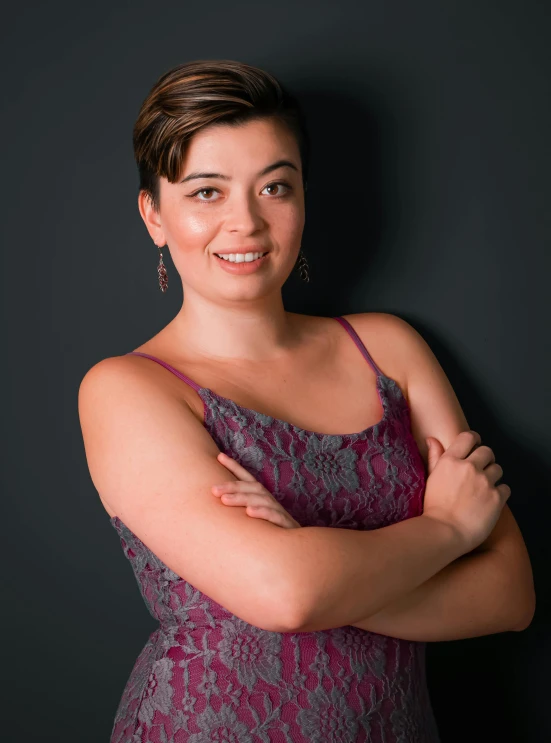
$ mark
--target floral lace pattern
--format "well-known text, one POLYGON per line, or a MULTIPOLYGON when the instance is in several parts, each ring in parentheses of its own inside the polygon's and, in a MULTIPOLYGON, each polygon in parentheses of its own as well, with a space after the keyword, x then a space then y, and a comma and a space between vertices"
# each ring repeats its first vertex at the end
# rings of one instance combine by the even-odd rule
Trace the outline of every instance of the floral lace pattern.
MULTIPOLYGON (((425 643, 401 640, 347 626, 316 632, 280 633, 266 631, 244 622, 173 572, 116 517, 110 520, 118 534, 149 612, 159 622, 134 664, 117 709, 109 743, 364 743, 440 743, 425 678, 425 643)), ((246 467, 303 527, 309 525, 366 530, 379 528, 422 514, 426 468, 411 432, 409 407, 396 381, 379 373, 377 385, 384 412, 382 420, 362 432, 339 435, 319 434, 240 406, 206 388, 197 389, 205 405, 205 426, 219 447, 246 467)))

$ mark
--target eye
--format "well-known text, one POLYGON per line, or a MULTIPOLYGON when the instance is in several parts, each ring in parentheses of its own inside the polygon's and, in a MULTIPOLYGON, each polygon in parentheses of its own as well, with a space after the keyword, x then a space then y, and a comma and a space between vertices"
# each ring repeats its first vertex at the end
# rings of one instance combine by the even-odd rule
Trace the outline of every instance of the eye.
MULTIPOLYGON (((203 188, 189 195, 190 198, 195 198, 198 194, 208 192, 213 192, 217 189, 211 188, 203 188)), ((216 201, 213 199, 208 198, 210 199, 197 199, 200 201, 216 201)))
MULTIPOLYGON (((282 181, 276 182, 267 185, 263 190, 269 189, 273 189, 277 187, 278 191, 277 195, 272 195, 272 198, 282 198, 288 191, 292 191, 292 187, 289 183, 282 181), (279 193, 282 187, 287 190, 283 194, 279 193)), ((214 188, 202 188, 188 195, 188 198, 190 198, 207 203, 216 201, 219 199, 207 198, 198 198, 198 194, 202 194, 218 192, 218 190, 214 188)))
MULTIPOLYGON (((267 189, 272 189, 276 187, 278 187, 278 188, 282 186, 288 190, 288 191, 292 190, 292 187, 287 183, 283 181, 279 181, 281 182, 276 182, 269 184, 264 188, 267 189)), ((284 194, 280 194, 278 193, 275 197, 276 198, 280 198, 282 195, 286 195, 284 194)))

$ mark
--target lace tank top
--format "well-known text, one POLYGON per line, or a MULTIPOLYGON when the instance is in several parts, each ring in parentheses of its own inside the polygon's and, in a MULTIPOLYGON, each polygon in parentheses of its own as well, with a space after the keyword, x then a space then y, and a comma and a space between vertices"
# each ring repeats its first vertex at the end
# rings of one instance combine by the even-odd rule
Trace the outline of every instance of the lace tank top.
MULTIPOLYGON (((109 520, 117 532, 149 612, 159 623, 138 655, 120 699, 109 743, 206 743, 211 741, 246 743, 440 743, 431 705, 425 677, 425 643, 394 638, 347 626, 312 632, 280 633, 263 630, 242 620, 177 575, 116 517, 109 520)), ((219 448, 236 460, 267 488, 300 525, 365 530, 377 529, 422 514, 426 470, 412 433, 409 406, 397 383, 383 374, 348 321, 336 316, 374 371, 383 414, 379 422, 355 433, 320 434, 245 407, 200 385, 164 361, 143 352, 131 352, 156 361, 196 390, 204 405, 204 425, 219 448)))

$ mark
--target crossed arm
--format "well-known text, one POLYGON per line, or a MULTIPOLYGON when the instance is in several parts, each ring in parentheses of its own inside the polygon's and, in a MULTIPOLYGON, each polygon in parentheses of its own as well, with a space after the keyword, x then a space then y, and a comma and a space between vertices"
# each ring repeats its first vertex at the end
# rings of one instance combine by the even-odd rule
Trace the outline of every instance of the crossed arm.
POLYGON ((455 640, 509 631, 521 631, 530 624, 535 611, 535 596, 530 562, 518 525, 506 504, 491 536, 475 550, 457 559, 427 581, 369 618, 353 625, 361 629, 402 639, 424 642, 455 640))
MULTIPOLYGON (((506 503, 492 533, 478 548, 451 563, 424 583, 355 626, 374 632, 404 639, 423 641, 452 640, 527 628, 535 612, 535 593, 530 559, 520 530, 509 507, 506 503)), ((470 428, 453 389, 435 355, 420 334, 400 317, 384 313, 361 313, 353 316, 353 324, 367 344, 380 333, 400 357, 395 368, 407 370, 406 378, 402 380, 410 409, 412 429, 424 460, 429 457, 424 442, 427 436, 436 436, 446 449, 459 432, 470 428)))

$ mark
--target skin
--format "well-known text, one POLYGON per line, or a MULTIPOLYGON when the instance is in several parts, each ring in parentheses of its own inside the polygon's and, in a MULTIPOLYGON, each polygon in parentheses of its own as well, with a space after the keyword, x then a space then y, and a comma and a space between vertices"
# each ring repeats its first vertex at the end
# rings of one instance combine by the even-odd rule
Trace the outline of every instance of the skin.
MULTIPOLYGON (((165 342, 175 348, 186 348, 186 355, 219 363, 231 359, 262 365, 285 359, 291 352, 297 337, 295 322, 283 306, 281 289, 295 265, 300 249, 305 220, 305 205, 300 152, 294 135, 278 121, 269 119, 232 127, 215 125, 198 132, 189 143, 177 184, 160 177, 160 209, 156 211, 147 194, 141 190, 137 207, 156 246, 167 245, 182 281, 185 300, 178 314, 163 332, 165 342), (262 270, 247 276, 232 276, 221 271, 212 255, 218 251, 258 243, 271 250, 269 260, 262 270), (201 178, 181 183, 190 173, 219 173, 232 179, 201 178), (282 166, 263 176, 257 176, 265 167, 281 160, 291 161, 296 167, 282 166)), ((266 517, 286 529, 300 526, 247 471, 222 452, 217 459, 241 480, 238 486, 249 489, 249 499, 264 499, 269 505, 249 503, 247 511, 251 516, 266 517)), ((220 494, 213 485, 213 495, 220 494)))
MULTIPOLYGON (((238 397, 244 397, 242 387, 251 388, 250 380, 261 379, 264 397, 277 399, 284 396, 293 411, 293 395, 302 400, 303 388, 294 381, 308 376, 312 369, 318 369, 318 387, 331 386, 335 371, 349 383, 345 390, 373 376, 366 363, 358 363, 357 351, 333 321, 285 311, 280 290, 297 262, 305 220, 305 205, 302 167, 299 148, 294 135, 279 120, 267 119, 233 127, 214 125, 198 132, 188 144, 177 183, 160 177, 158 211, 145 191, 138 193, 138 209, 155 246, 167 246, 183 285, 184 302, 176 316, 155 337, 137 349, 167 360, 179 368, 190 369, 194 375, 228 396, 235 396, 233 379, 238 379, 238 397), (259 244, 271 251, 263 268, 250 275, 231 275, 222 270, 213 254, 233 247, 259 244), (338 360, 338 367, 324 380, 319 358, 338 360), (228 179, 211 176, 180 182, 194 173, 219 173, 228 179), (283 165, 260 177, 259 172, 280 161, 287 161, 295 167, 283 165), (345 372, 349 359, 354 366, 351 375, 345 372)), ((336 430, 358 430, 372 418, 379 421, 381 414, 379 397, 373 389, 373 399, 363 406, 353 405, 357 421, 351 423, 347 406, 341 407, 338 395, 330 398, 336 413, 323 416, 332 421, 336 430)), ((187 403, 202 421, 203 406, 199 396, 178 380, 162 374, 162 384, 173 388, 176 400, 187 403)), ((217 459, 236 477, 247 478, 247 472, 222 452, 217 459)), ((282 525, 299 526, 288 514, 283 515, 282 525)), ((262 494, 269 497, 272 508, 277 504, 267 491, 262 494)), ((102 500, 111 517, 115 511, 102 500)), ((147 374, 160 371, 146 367, 147 374)), ((401 378, 396 369, 392 376, 401 378)))
POLYGON ((234 359, 253 364, 269 363, 288 356, 296 335, 294 324, 283 305, 281 289, 292 270, 299 254, 305 219, 304 193, 299 149, 294 135, 281 123, 271 119, 253 122, 237 127, 215 125, 197 133, 189 144, 182 167, 181 178, 195 172, 214 172, 229 176, 229 181, 216 178, 203 178, 185 183, 169 183, 166 178, 160 178, 160 210, 156 213, 144 191, 140 192, 138 203, 140 213, 152 239, 157 246, 168 245, 172 259, 182 280, 185 300, 179 313, 165 329, 165 342, 175 348, 186 348, 186 355, 221 364, 234 359), (272 251, 264 267, 252 275, 232 276, 219 267, 213 253, 233 247, 260 244, 272 251), (281 167, 263 176, 257 176, 261 170, 282 159, 290 160, 297 168, 281 167), (278 181, 284 181, 290 186, 275 185, 278 181))
MULTIPOLYGON (((279 382, 316 367, 317 358, 343 359, 340 368, 346 369, 345 354, 356 352, 347 339, 338 349, 331 347, 315 358, 308 349, 321 347, 310 321, 284 310, 281 289, 292 270, 299 253, 305 218, 304 196, 299 148, 294 137, 281 123, 267 119, 232 128, 216 125, 197 133, 189 145, 177 184, 160 178, 160 209, 156 212, 145 193, 140 193, 137 206, 155 246, 167 246, 183 284, 185 302, 176 316, 155 338, 153 343, 140 347, 185 369, 191 368, 195 377, 209 382, 208 372, 221 373, 213 386, 225 393, 221 381, 260 378, 263 390, 280 397, 276 384, 266 384, 267 378, 279 382), (221 269, 212 253, 258 243, 272 251, 264 267, 252 275, 232 276, 221 269), (194 172, 215 172, 227 175, 230 180, 209 177, 180 184, 180 179, 194 172), (260 177, 260 171, 283 158, 295 164, 296 168, 282 167, 260 177), (200 375, 195 375, 194 361, 203 363, 200 375)), ((411 391, 412 426, 423 458, 428 461, 424 436, 435 432, 432 468, 457 434, 469 428, 448 382, 422 341, 396 318, 371 313, 370 317, 359 314, 354 319, 359 332, 368 335, 370 347, 392 378, 399 380, 406 397, 411 391), (392 344, 386 341, 389 332, 395 333, 392 344), (408 369, 408 384, 402 374, 408 369)), ((466 584, 467 577, 476 586, 482 583, 492 602, 507 601, 516 607, 520 590, 532 577, 520 531, 506 506, 496 527, 482 547, 497 559, 480 571, 460 576, 456 585, 446 580, 449 604, 458 597, 475 594, 466 584), (512 576, 502 595, 495 586, 495 572, 502 563, 507 566, 506 575, 512 576)), ((301 527, 249 473, 236 462, 220 452, 218 460, 236 480, 213 492, 228 506, 233 502, 227 495, 236 494, 233 504, 245 507, 249 516, 265 519, 287 530, 301 527)), ((408 629, 416 623, 422 626, 418 637, 423 638, 427 623, 400 607, 400 618, 408 629)), ((470 609, 457 600, 456 614, 470 619, 470 609)), ((362 383, 353 373, 356 364, 350 363, 349 389, 362 383)), ((337 430, 356 430, 347 416, 345 425, 334 424, 337 430)), ((285 392, 285 398, 292 401, 292 383, 285 392)), ((463 628, 453 629, 457 637, 466 636, 463 628)), ((404 628, 400 625, 392 636, 403 636, 404 628)), ((423 596, 423 605, 430 606, 431 595, 423 596)), ((189 389, 178 382, 178 395, 189 389)), ((435 585, 434 595, 437 599, 442 587, 435 585)), ((413 608, 420 603, 411 592, 413 608)), ((371 372, 364 366, 360 367, 368 378, 371 372)), ((386 624, 373 631, 388 631, 386 624)), ((165 377, 163 384, 177 383, 165 377)), ((115 512, 104 504, 111 517, 115 512)), ((367 418, 362 411, 361 425, 367 418)))
MULTIPOLYGON (((172 258, 183 283, 185 301, 174 319, 162 332, 165 347, 186 348, 186 355, 219 365, 230 360, 259 368, 292 362, 293 349, 299 338, 298 324, 284 308, 280 290, 294 266, 300 247, 305 218, 305 208, 300 155, 295 136, 275 118, 233 127, 215 125, 199 132, 190 142, 176 184, 160 178, 160 208, 157 212, 145 192, 140 192, 138 202, 140 213, 155 244, 169 246, 172 258), (254 274, 233 277, 222 270, 213 254, 231 247, 258 244, 271 251, 266 265, 254 274), (258 175, 265 167, 282 160, 290 161, 295 167, 281 166, 266 175, 258 175), (192 173, 218 173, 228 178, 204 177, 180 183, 192 173)), ((234 460, 222 453, 217 458, 237 479, 213 487, 212 491, 224 504, 246 506, 248 515, 268 519, 284 528, 298 528, 299 524, 281 507, 268 491, 234 460)))

